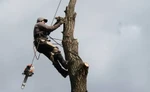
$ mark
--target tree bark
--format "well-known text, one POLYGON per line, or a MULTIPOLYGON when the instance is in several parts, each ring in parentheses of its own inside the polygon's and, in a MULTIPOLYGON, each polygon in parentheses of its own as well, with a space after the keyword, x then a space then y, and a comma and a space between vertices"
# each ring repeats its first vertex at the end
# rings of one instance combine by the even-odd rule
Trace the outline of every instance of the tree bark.
POLYGON ((70 1, 67 7, 66 6, 65 15, 65 20, 66 20, 63 26, 64 30, 63 28, 63 40, 62 42, 65 55, 65 57, 68 62, 68 68, 70 81, 71 87, 71 92, 87 92, 87 80, 88 68, 89 68, 88 64, 83 62, 81 58, 79 57, 78 50, 78 44, 77 39, 74 39, 74 31, 75 23, 76 13, 74 12, 75 8, 76 0, 70 0, 70 1))

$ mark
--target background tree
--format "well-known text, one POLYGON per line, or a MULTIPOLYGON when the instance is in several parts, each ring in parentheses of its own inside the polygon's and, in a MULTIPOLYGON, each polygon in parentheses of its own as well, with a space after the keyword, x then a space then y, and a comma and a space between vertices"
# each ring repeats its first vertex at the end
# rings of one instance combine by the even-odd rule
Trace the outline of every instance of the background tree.
POLYGON ((83 62, 81 58, 79 57, 78 50, 78 44, 77 39, 74 38, 74 30, 76 14, 74 11, 75 9, 76 0, 70 0, 70 1, 67 7, 66 6, 65 15, 65 19, 66 21, 63 26, 64 30, 63 28, 63 40, 62 42, 65 55, 66 60, 69 61, 68 64, 68 68, 70 80, 71 86, 71 92, 87 92, 87 80, 88 68, 89 68, 88 64, 83 62))

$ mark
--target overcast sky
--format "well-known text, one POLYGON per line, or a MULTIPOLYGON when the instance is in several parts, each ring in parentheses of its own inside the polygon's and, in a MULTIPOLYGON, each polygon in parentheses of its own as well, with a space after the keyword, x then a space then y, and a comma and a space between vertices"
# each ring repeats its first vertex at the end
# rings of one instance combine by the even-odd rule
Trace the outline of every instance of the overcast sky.
MULTIPOLYGON (((150 11, 150 0, 77 0, 76 7, 77 16, 76 20, 75 31, 75 38, 77 38, 79 43, 79 53, 84 62, 88 62, 90 66, 89 70, 88 79, 88 91, 91 92, 150 92, 150 57, 149 59, 150 51, 150 43, 149 39, 150 31, 150 25, 149 21, 150 11)), ((1 76, 0 81, 0 92, 70 92, 70 87, 69 76, 65 79, 59 74, 53 66, 51 62, 43 55, 41 55, 40 60, 34 62, 35 70, 35 75, 28 80, 25 90, 20 89, 24 76, 20 74, 22 73, 26 65, 31 63, 33 55, 32 43, 33 39, 33 28, 37 18, 42 16, 49 19, 48 24, 51 24, 56 8, 60 0, 0 0, 0 26, 0 40, 1 44, 0 53, 0 66, 1 64, 0 71, 1 76)), ((64 16, 64 12, 65 8, 68 4, 69 0, 63 0, 56 16, 64 16)), ((61 39, 62 35, 61 32, 63 29, 61 27, 51 34, 51 36, 61 39)))

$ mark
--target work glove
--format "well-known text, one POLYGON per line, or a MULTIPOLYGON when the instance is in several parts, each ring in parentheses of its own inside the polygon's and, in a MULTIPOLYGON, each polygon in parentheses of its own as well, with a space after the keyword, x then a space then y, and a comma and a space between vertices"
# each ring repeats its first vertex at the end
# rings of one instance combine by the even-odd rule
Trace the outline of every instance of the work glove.
POLYGON ((55 18, 57 21, 58 22, 62 23, 61 24, 65 23, 65 19, 63 17, 57 16, 59 17, 55 17, 55 18))

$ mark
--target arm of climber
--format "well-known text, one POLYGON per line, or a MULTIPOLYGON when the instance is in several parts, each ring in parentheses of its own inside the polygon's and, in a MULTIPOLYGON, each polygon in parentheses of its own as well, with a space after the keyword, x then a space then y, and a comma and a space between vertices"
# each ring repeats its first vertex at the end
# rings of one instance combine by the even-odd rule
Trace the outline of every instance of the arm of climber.
POLYGON ((57 22, 52 26, 50 26, 43 23, 38 23, 37 26, 38 26, 45 30, 46 31, 52 32, 53 31, 59 27, 61 27, 59 26, 63 23, 59 22, 57 22))

